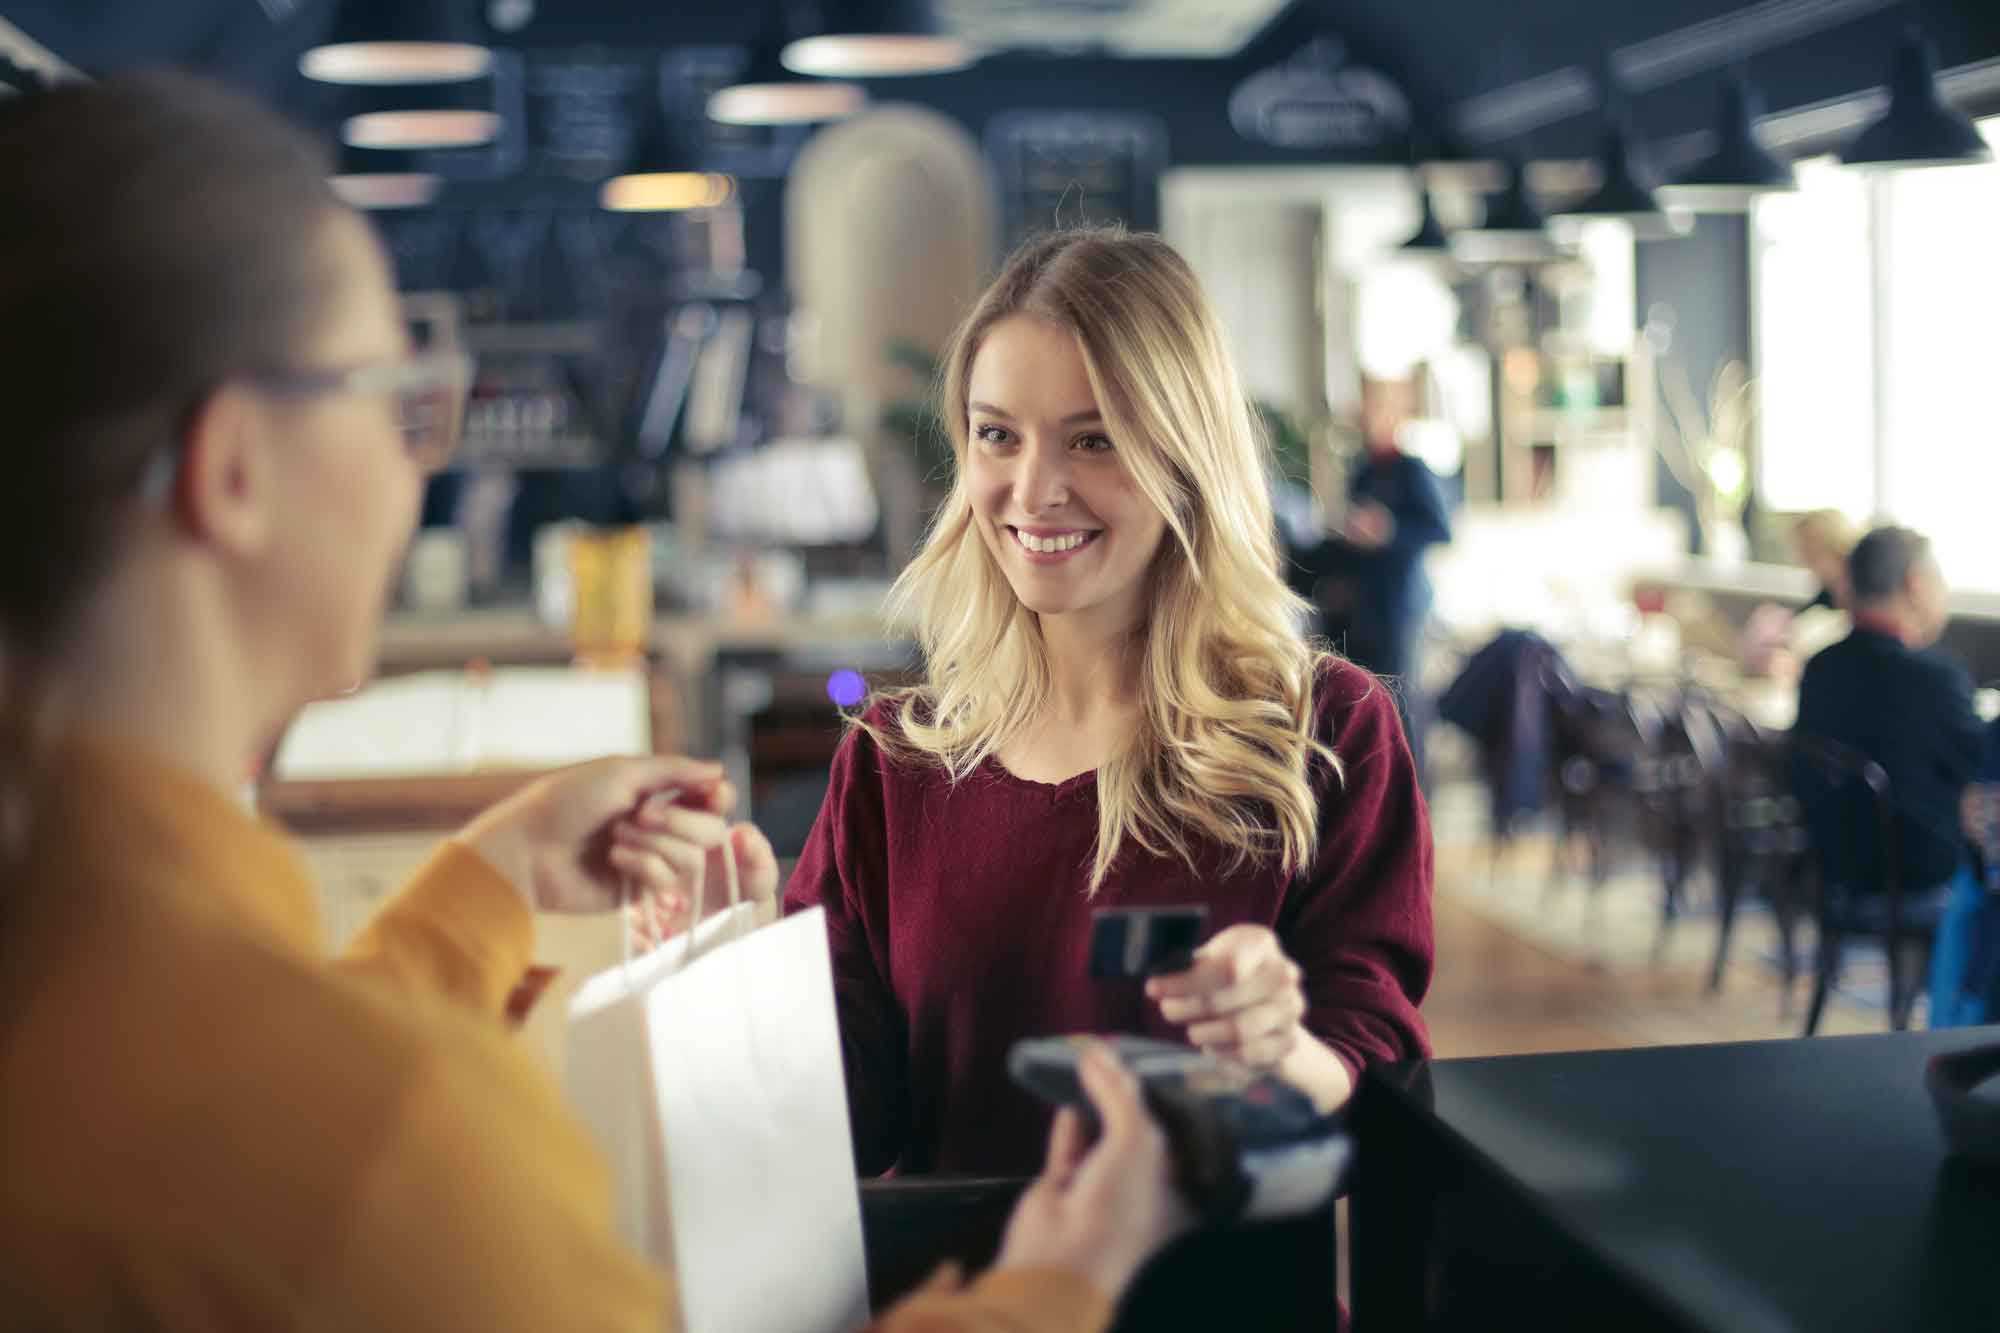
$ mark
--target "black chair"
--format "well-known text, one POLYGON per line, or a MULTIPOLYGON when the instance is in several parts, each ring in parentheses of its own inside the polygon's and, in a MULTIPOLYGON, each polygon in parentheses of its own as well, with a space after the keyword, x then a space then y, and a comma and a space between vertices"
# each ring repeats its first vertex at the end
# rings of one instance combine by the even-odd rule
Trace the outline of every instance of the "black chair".
POLYGON ((1726 755, 1722 727, 1705 697, 1685 689, 1662 701, 1652 747, 1637 769, 1634 779, 1645 845, 1657 864, 1662 888, 1660 929, 1655 953, 1662 951, 1687 906, 1688 886, 1699 870, 1713 863, 1726 755))
POLYGON ((1798 967, 1795 929, 1810 906, 1804 899, 1809 842, 1798 801, 1792 792, 1789 768, 1790 744, 1785 733, 1765 730, 1739 714, 1723 714, 1726 754, 1721 785, 1722 827, 1719 840, 1717 941, 1708 984, 1710 994, 1720 992, 1739 908, 1746 901, 1761 897, 1770 907, 1779 930, 1779 963, 1783 986, 1780 997, 1780 1016, 1788 1014, 1798 967))
POLYGON ((1889 1019, 1891 1030, 1904 1031, 1926 975, 1942 900, 1911 902, 1898 870, 1898 849, 1903 830, 1886 770, 1863 753, 1823 738, 1795 734, 1791 739, 1792 773, 1806 820, 1818 882, 1816 914, 1818 934, 1814 987, 1803 1034, 1816 1033, 1827 998, 1841 971, 1845 944, 1857 937, 1881 942, 1889 969, 1889 1019))
POLYGON ((1657 742, 1658 719, 1640 706, 1630 693, 1575 686, 1552 696, 1552 747, 1559 848, 1565 852, 1580 839, 1586 849, 1589 885, 1594 894, 1608 881, 1617 843, 1637 825, 1635 780, 1657 742))

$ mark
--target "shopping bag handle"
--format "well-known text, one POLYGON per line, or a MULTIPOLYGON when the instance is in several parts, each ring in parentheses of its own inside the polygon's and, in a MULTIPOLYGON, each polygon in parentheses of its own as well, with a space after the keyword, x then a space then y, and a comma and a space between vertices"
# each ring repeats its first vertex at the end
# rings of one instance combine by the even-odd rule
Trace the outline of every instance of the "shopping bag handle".
MULTIPOLYGON (((698 946, 698 929, 704 918, 705 875, 704 882, 696 887, 689 920, 687 946, 674 970, 678 971, 691 963, 697 955, 727 941, 720 938, 721 932, 704 948, 698 946)), ((722 860, 727 897, 725 912, 733 910, 742 902, 741 889, 734 851, 726 836, 722 860)), ((622 969, 629 990, 632 959, 632 929, 630 921, 621 921, 622 969)), ((635 881, 628 878, 624 881, 622 896, 627 903, 637 902, 641 892, 635 881)), ((741 931, 730 932, 731 940, 741 931)))

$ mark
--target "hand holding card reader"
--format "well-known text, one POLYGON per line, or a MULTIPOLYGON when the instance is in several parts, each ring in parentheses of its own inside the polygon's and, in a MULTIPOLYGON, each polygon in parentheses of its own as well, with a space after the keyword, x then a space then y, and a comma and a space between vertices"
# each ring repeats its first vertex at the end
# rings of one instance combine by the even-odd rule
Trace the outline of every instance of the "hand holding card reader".
MULTIPOLYGON (((1190 1046, 1132 1036, 1105 1038, 1105 1044, 1138 1081, 1147 1107, 1167 1136, 1177 1184, 1190 1205, 1210 1224, 1292 1217, 1320 1208, 1333 1196, 1351 1155, 1351 1143, 1338 1119, 1321 1115, 1306 1095, 1274 1075, 1256 1073, 1190 1046)), ((1009 1070, 1014 1080, 1053 1106, 1075 1106, 1095 1133, 1095 1117, 1078 1075, 1079 1042, 1068 1036, 1019 1041, 1009 1052, 1009 1070)))

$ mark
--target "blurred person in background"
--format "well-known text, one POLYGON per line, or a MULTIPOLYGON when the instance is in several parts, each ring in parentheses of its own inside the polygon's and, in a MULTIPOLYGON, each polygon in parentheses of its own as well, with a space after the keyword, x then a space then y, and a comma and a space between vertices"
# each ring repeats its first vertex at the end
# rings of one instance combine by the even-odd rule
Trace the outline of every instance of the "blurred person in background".
MULTIPOLYGON (((750 896, 773 898, 777 868, 761 835, 724 823, 732 797, 717 767, 677 758, 602 760, 535 782, 452 837, 340 959, 326 957, 313 889, 297 848, 242 807, 242 781, 300 707, 366 677, 391 580, 417 518, 422 484, 453 444, 468 368, 446 350, 414 355, 383 252, 367 224, 333 197, 319 149, 250 102, 195 79, 155 74, 35 93, 0 107, 0 373, 11 419, 0 513, 0 1185, 0 1326, 45 1329, 659 1329, 668 1280, 618 1243, 604 1164, 501 1018, 532 959, 532 911, 608 911, 638 892, 675 912, 731 857, 750 896)), ((1132 1078, 1096 1053, 1085 1076, 1107 1131, 1087 1150, 1073 1116, 1059 1121, 1042 1179, 1024 1196, 996 1271, 971 1289, 944 1280, 886 1319, 886 1328, 1095 1329, 1139 1264, 1181 1224, 1159 1131, 1145 1119, 1132 1078)))
POLYGON ((1796 609, 1768 602, 1753 608, 1739 637, 1739 660, 1746 674, 1795 682, 1805 661, 1846 635, 1850 626, 1846 613, 1849 599, 1847 562, 1860 534, 1840 510, 1821 509, 1797 517, 1790 532, 1794 554, 1819 585, 1814 598, 1796 609))
POLYGON ((1955 896, 1961 887, 1982 890, 1985 896, 1976 920, 1963 983, 1958 989, 1960 1007, 1955 1016, 1966 1025, 1987 1024, 2000 1009, 2000 912, 1995 905, 2000 899, 2000 719, 1988 724, 1984 756, 1961 803, 1961 826, 1972 851, 1972 862, 1960 872, 1973 881, 1973 885, 1955 887, 1955 896))
POLYGON ((1289 552, 1292 573, 1317 589, 1321 630, 1349 660, 1384 679, 1393 694, 1421 773, 1423 769, 1423 733, 1427 712, 1418 677, 1422 635, 1431 610, 1432 589, 1422 564, 1426 549, 1451 540, 1449 511, 1442 485, 1424 461, 1404 448, 1404 429, 1420 415, 1421 375, 1399 380, 1364 378, 1360 411, 1363 452, 1349 476, 1346 510, 1321 543, 1289 552))
MULTIPOLYGON (((1884 769, 1898 818, 1896 866, 1911 917, 1938 925, 1931 970, 1931 1021, 1934 1026, 1956 1025, 1986 895, 1968 868, 1968 850, 1961 826, 1964 791, 1985 754, 1986 730, 1974 712, 1972 682, 1963 668, 1934 649, 1948 619, 1946 585, 1927 539, 1907 528, 1875 528, 1850 553, 1846 582, 1853 621, 1852 634, 1808 660, 1800 682, 1796 734, 1833 741, 1870 758, 1884 769)), ((1812 838, 1823 850, 1848 846, 1845 810, 1824 791, 1825 778, 1800 760, 1793 774, 1812 838)))
POLYGON ((949 346, 940 412, 954 447, 953 490, 897 590, 924 650, 925 683, 872 701, 838 751, 826 800, 785 894, 788 910, 824 906, 831 936, 857 1154, 863 1172, 1012 1174, 1032 1164, 1045 1113, 1006 1077, 1006 1052, 1020 1038, 1072 1032, 1131 1032, 1184 1041, 1288 1080, 1328 1110, 1345 1102, 1364 1066, 1422 1055, 1427 1040, 1418 1009, 1432 969, 1430 829, 1408 747, 1388 691, 1365 672, 1309 645, 1280 569, 1268 483, 1269 460, 1215 316, 1185 260, 1156 236, 1080 228, 1029 241, 978 302, 949 346), (1211 935, 1188 970, 1141 985, 1092 980, 1088 952, 1096 907, 1203 905, 1211 935))
POLYGON ((1861 537, 1854 524, 1839 510, 1821 509, 1802 514, 1794 523, 1791 535, 1794 552, 1798 560, 1813 576, 1820 586, 1815 596, 1800 609, 1823 608, 1829 610, 1845 609, 1848 602, 1848 558, 1861 537))

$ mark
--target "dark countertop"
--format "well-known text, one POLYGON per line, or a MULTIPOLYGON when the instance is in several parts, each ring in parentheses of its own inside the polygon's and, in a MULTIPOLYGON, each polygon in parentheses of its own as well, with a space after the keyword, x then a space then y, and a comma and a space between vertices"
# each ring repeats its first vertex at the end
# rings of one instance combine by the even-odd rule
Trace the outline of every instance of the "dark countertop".
MULTIPOLYGON (((2000 1028, 1441 1062, 1371 1074, 1359 1134, 1364 1173, 1379 1145, 1368 1126, 1388 1125, 1397 1152, 1439 1152, 1476 1177, 1496 1179, 1618 1282, 1694 1328, 1868 1333, 1910 1329, 2000 1329, 2000 1180, 1948 1162, 1922 1079, 1928 1055, 2000 1039, 2000 1028)), ((1356 1253, 1357 1318, 1368 1317, 1356 1253)))

